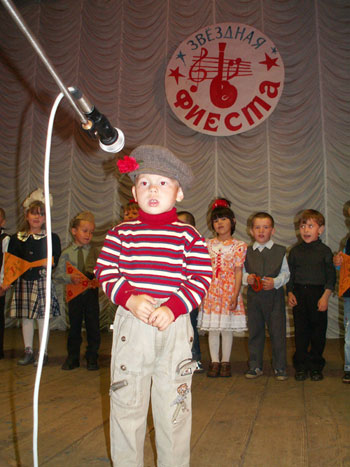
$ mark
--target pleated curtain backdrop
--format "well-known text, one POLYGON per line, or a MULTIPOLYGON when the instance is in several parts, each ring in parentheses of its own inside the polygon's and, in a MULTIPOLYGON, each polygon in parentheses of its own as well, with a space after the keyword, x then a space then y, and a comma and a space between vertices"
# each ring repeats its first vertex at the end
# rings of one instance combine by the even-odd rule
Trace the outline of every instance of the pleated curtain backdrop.
MULTIPOLYGON (((275 241, 289 247, 296 243, 295 216, 303 208, 319 209, 326 216, 326 229, 322 239, 336 252, 349 233, 343 206, 349 198, 350 70, 350 3, 346 0, 19 0, 13 0, 30 29, 39 40, 66 86, 76 86, 125 134, 126 144, 122 154, 128 154, 138 144, 159 144, 167 146, 192 167, 195 174, 195 185, 180 207, 195 214, 198 229, 207 236, 211 236, 207 223, 208 206, 215 196, 223 196, 231 200, 237 220, 236 238, 250 242, 246 221, 255 210, 266 210, 274 216, 276 225, 275 241), (215 137, 195 132, 178 120, 172 112, 165 97, 164 76, 167 64, 178 45, 192 33, 206 26, 222 22, 234 22, 250 25, 266 34, 278 48, 285 65, 285 82, 282 97, 270 118, 250 131, 228 137, 215 137)), ((44 150, 49 112, 59 89, 1 3, 0 8, 0 206, 6 210, 8 232, 16 232, 22 215, 21 203, 30 191, 43 184, 44 150)), ((95 214, 97 227, 94 241, 100 245, 108 229, 120 220, 122 206, 132 196, 127 176, 119 182, 115 164, 115 156, 105 153, 81 131, 75 114, 64 98, 55 120, 50 173, 50 182, 54 203, 52 210, 53 230, 60 236, 63 248, 70 242, 69 222, 80 210, 90 210, 95 214)), ((328 337, 337 337, 342 334, 342 304, 335 294, 330 301, 328 337)), ((101 296, 101 323, 104 328, 112 321, 115 307, 101 296)), ((67 319, 64 314, 53 321, 52 328, 65 329, 67 319)), ((294 333, 290 318, 287 332, 294 333)))

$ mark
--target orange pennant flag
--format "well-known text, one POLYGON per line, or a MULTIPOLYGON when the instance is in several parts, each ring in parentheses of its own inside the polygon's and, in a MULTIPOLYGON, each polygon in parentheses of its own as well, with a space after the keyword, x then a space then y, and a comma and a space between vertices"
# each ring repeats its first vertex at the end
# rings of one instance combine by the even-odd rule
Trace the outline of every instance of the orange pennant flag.
POLYGON ((345 254, 341 252, 340 254, 341 254, 343 259, 342 264, 340 269, 339 284, 339 288, 338 293, 339 297, 343 295, 350 286, 350 256, 345 254))
POLYGON ((66 301, 68 302, 86 290, 90 288, 96 288, 100 286, 97 279, 90 280, 80 271, 69 262, 67 260, 66 265, 66 273, 70 275, 74 273, 80 275, 81 282, 77 284, 66 284, 66 301))
POLYGON ((12 254, 5 251, 4 258, 4 275, 3 286, 6 287, 8 286, 29 269, 35 267, 46 266, 47 262, 46 258, 39 260, 31 262, 27 261, 12 254))

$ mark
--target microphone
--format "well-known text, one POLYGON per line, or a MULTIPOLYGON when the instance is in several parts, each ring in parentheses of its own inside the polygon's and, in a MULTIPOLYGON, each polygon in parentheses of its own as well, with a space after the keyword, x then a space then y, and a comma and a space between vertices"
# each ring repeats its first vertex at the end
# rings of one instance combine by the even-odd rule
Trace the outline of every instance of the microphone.
POLYGON ((119 129, 112 127, 105 115, 101 114, 95 106, 91 104, 87 98, 82 93, 79 89, 70 87, 69 90, 87 119, 87 123, 82 123, 83 130, 87 132, 90 137, 95 138, 98 134, 99 140, 99 144, 102 150, 111 153, 116 153, 123 149, 125 142, 125 138, 123 132, 119 129))

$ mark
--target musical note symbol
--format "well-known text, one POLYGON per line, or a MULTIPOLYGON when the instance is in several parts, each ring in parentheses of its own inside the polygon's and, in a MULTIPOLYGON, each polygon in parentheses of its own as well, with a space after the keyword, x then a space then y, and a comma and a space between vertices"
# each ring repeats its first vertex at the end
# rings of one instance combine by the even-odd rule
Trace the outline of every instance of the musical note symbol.
POLYGON ((229 75, 230 67, 234 65, 234 60, 230 60, 228 64, 226 80, 223 79, 224 61, 224 52, 226 47, 226 43, 219 43, 218 75, 212 80, 210 87, 210 94, 211 100, 214 105, 219 108, 227 108, 233 105, 237 98, 237 91, 236 87, 231 84, 228 80, 237 75, 241 59, 236 59, 236 69, 230 77, 230 73, 229 75))
MULTIPOLYGON (((194 83, 199 83, 206 79, 207 75, 207 73, 206 69, 201 67, 201 62, 207 57, 208 53, 207 49, 203 47, 201 50, 201 52, 198 60, 194 62, 190 69, 189 73, 189 77, 191 81, 196 82, 194 83)), ((198 89, 198 84, 197 85, 193 85, 190 89, 192 92, 196 92, 198 89)))

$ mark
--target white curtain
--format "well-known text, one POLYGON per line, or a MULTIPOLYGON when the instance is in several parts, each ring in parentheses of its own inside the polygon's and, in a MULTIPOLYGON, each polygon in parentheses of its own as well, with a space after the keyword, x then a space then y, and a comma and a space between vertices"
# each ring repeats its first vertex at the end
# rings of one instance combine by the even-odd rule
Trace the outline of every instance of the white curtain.
MULTIPOLYGON (((214 197, 223 196, 231 200, 237 219, 236 237, 249 242, 247 219, 255 210, 267 210, 274 216, 276 224, 275 241, 289 247, 297 241, 294 223, 296 213, 305 208, 319 209, 326 216, 326 229, 323 239, 335 252, 348 233, 343 207, 349 198, 350 62, 350 9, 348 0, 17 0, 13 0, 30 29, 39 40, 66 86, 77 85, 114 125, 125 133, 126 143, 123 154, 144 143, 166 145, 191 166, 196 175, 196 184, 180 207, 193 213, 200 231, 207 236, 211 235, 206 222, 208 206, 214 197), (164 87, 164 74, 168 61, 179 44, 192 33, 208 25, 222 22, 236 22, 250 25, 264 32, 278 48, 285 65, 285 83, 282 97, 271 117, 252 131, 228 137, 214 137, 194 132, 176 118, 167 104, 164 87)), ((1 4, 0 10, 0 206, 6 210, 8 232, 15 232, 21 219, 21 203, 28 193, 43 183, 43 158, 48 118, 51 107, 59 89, 25 38, 1 4)), ((90 210, 95 214, 97 227, 95 242, 101 244, 107 229, 120 220, 121 207, 131 196, 130 185, 126 177, 119 182, 115 167, 115 157, 106 154, 80 130, 77 118, 67 102, 63 101, 55 121, 51 162, 51 191, 54 201, 52 212, 54 231, 59 234, 63 248, 70 242, 69 221, 80 210, 90 210)), ((330 301, 328 337, 338 337, 342 332, 342 305, 335 295, 330 301)), ((102 326, 112 321, 114 308, 105 297, 102 301, 102 326)), ((53 322, 53 328, 65 328, 65 315, 53 322)))

